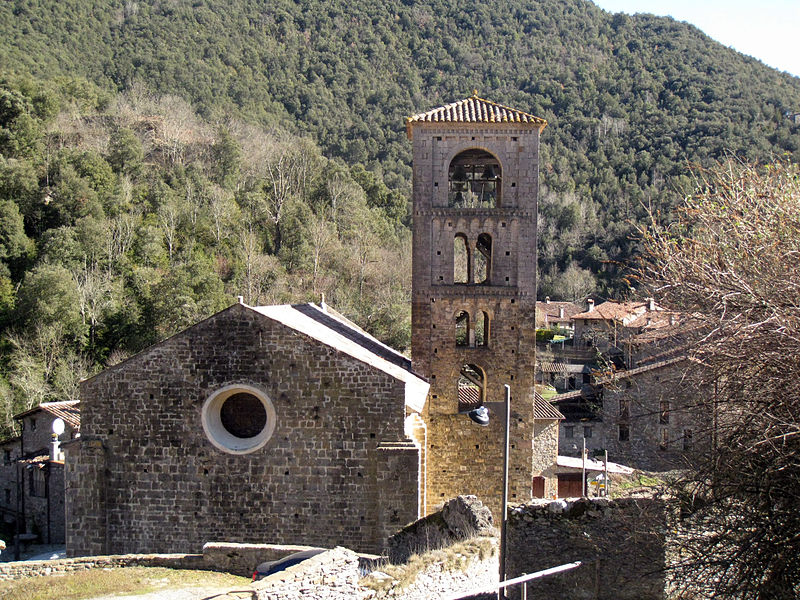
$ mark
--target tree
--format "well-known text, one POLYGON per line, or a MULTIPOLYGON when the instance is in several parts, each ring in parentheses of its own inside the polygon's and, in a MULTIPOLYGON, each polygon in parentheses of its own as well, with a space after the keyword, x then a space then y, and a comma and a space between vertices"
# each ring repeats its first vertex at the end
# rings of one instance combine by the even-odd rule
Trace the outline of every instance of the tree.
MULTIPOLYGON (((695 334, 689 350, 695 378, 714 392, 697 399, 715 422, 713 452, 699 457, 688 473, 675 482, 672 490, 681 503, 683 540, 676 581, 702 582, 703 595, 711 597, 790 600, 800 596, 800 513, 796 497, 800 488, 800 311, 800 167, 785 162, 758 168, 731 160, 710 171, 700 171, 700 190, 686 201, 674 223, 663 227, 654 226, 644 237, 645 255, 638 274, 662 306, 691 315, 695 334)), ((682 586, 686 597, 693 593, 682 586)))

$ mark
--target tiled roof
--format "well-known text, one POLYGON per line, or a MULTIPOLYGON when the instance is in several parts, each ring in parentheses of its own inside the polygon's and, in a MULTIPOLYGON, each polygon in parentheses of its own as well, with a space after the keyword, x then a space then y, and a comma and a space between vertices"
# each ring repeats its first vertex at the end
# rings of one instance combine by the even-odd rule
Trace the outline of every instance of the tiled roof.
POLYGON ((567 365, 564 363, 554 363, 548 362, 546 363, 539 363, 539 367, 542 373, 568 373, 567 365))
POLYGON ((565 418, 563 414, 547 401, 538 393, 534 391, 534 418, 542 420, 562 420, 565 418))
POLYGON ((66 401, 62 402, 52 402, 39 404, 42 410, 62 419, 66 424, 76 430, 80 430, 80 414, 79 401, 66 401))
MULTIPOLYGON (((648 302, 623 302, 607 301, 590 310, 572 316, 574 320, 580 319, 601 320, 630 321, 648 312, 648 302)), ((659 313, 661 309, 656 308, 659 313)))
POLYGON ((678 356, 632 369, 616 371, 597 379, 598 384, 608 383, 615 380, 628 378, 651 371, 667 367, 680 362, 687 360, 686 356, 678 356))
POLYGON ((513 123, 531 125, 541 128, 547 126, 547 121, 528 113, 478 97, 476 91, 468 98, 408 117, 406 123, 408 136, 411 137, 411 127, 417 123, 513 123))
POLYGON ((49 402, 44 402, 33 408, 14 416, 15 419, 19 420, 29 415, 40 411, 48 413, 57 418, 61 418, 67 425, 76 430, 80 430, 80 416, 79 401, 75 400, 73 401, 49 402))
POLYGON ((537 301, 535 306, 536 314, 536 320, 537 324, 544 324, 567 321, 574 315, 582 312, 582 308, 572 302, 554 301, 547 302, 537 301), (560 317, 560 312, 563 307, 564 317, 560 317))

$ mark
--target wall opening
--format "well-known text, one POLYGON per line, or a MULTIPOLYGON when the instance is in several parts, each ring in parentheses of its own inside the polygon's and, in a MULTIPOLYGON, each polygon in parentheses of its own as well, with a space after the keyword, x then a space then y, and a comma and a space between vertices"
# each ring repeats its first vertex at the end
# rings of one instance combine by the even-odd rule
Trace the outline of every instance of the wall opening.
POLYGON ((202 414, 202 425, 209 440, 214 446, 223 451, 234 454, 244 454, 253 452, 264 446, 273 434, 276 422, 276 414, 273 404, 263 391, 248 385, 241 384, 226 386, 211 394, 203 405, 202 414))
POLYGON ((500 197, 502 173, 499 161, 490 153, 480 149, 469 149, 458 154, 451 162, 448 173, 449 190, 448 195, 448 206, 454 208, 494 208, 500 206, 500 197))
POLYGON ((476 316, 474 329, 475 331, 475 346, 480 347, 484 347, 488 346, 489 330, 489 318, 487 313, 479 310, 476 316))
POLYGON ((458 380, 458 408, 459 412, 467 412, 483 404, 485 397, 485 385, 486 379, 484 371, 479 366, 472 364, 464 364, 461 368, 458 380))
POLYGON ((457 234, 454 239, 454 252, 453 275, 453 282, 456 284, 468 284, 470 280, 471 263, 470 258, 469 246, 467 238, 464 234, 457 234))
POLYGON ((470 346, 470 331, 469 314, 465 311, 460 311, 456 314, 455 321, 456 326, 455 331, 456 346, 470 346))
POLYGON ((492 239, 489 234, 483 233, 478 236, 475 255, 475 283, 482 283, 489 284, 491 276, 492 244, 492 239))

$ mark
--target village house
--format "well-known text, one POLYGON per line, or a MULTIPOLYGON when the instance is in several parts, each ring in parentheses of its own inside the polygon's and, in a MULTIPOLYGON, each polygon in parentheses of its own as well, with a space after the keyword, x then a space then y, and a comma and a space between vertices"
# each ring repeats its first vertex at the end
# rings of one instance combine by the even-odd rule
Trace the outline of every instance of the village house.
POLYGON ((3 531, 10 547, 14 535, 21 534, 25 540, 51 544, 65 543, 64 472, 64 456, 59 447, 60 443, 78 437, 80 429, 80 415, 77 401, 59 402, 46 402, 13 417, 20 423, 21 435, 0 442, 0 450, 3 454, 0 470, 0 513, 3 519, 3 531))
POLYGON ((587 300, 588 306, 586 311, 573 315, 572 320, 574 324, 574 344, 578 347, 593 348, 602 353, 609 359, 619 359, 623 356, 625 345, 631 336, 640 333, 641 327, 658 318, 664 309, 657 306, 652 298, 648 298, 643 301, 633 301, 625 302, 607 301, 595 306, 593 300, 587 300))
POLYGON ((573 316, 584 311, 580 306, 572 302, 560 301, 552 301, 549 296, 543 301, 537 301, 535 305, 536 315, 536 326, 540 329, 557 329, 562 330, 571 337, 574 327, 573 316))

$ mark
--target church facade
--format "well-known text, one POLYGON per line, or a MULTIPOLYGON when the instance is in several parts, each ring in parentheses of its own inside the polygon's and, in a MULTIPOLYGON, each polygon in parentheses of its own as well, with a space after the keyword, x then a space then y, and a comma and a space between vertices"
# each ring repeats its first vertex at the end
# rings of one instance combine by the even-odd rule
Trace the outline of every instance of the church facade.
POLYGON ((63 445, 66 451, 67 552, 70 556, 146 552, 199 552, 206 541, 221 541, 343 546, 366 552, 380 552, 390 534, 419 516, 419 449, 405 434, 407 412, 421 411, 428 384, 411 372, 408 359, 375 340, 335 312, 312 305, 254 307, 236 304, 82 383, 81 438, 63 445))

